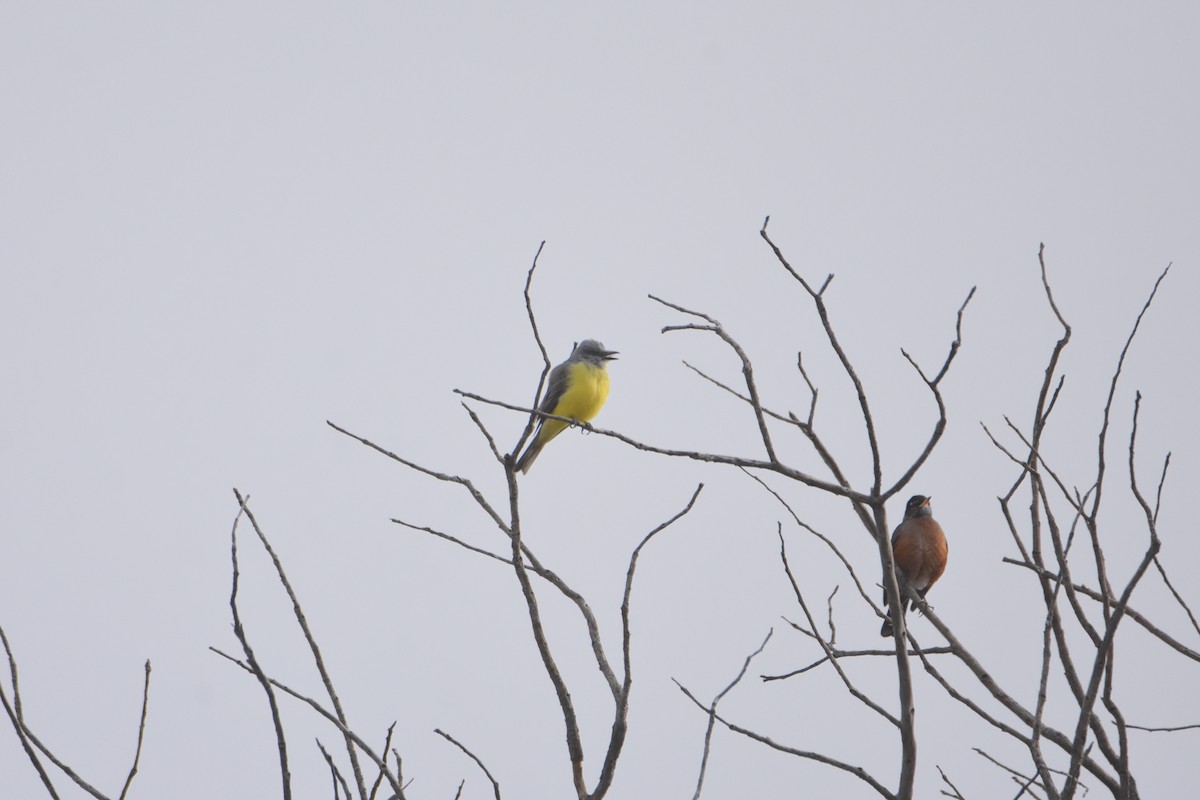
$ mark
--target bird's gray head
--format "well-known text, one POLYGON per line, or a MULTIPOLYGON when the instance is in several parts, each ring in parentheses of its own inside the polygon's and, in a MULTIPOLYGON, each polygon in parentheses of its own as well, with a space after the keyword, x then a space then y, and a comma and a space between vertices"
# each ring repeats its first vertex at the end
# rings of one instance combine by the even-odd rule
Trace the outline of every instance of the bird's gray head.
POLYGON ((577 345, 571 355, 571 360, 585 360, 602 366, 606 361, 615 360, 618 351, 608 351, 600 341, 592 339, 585 339, 577 345))
POLYGON ((909 499, 906 508, 905 515, 905 519, 926 516, 931 516, 931 497, 927 497, 923 495, 915 495, 909 499))

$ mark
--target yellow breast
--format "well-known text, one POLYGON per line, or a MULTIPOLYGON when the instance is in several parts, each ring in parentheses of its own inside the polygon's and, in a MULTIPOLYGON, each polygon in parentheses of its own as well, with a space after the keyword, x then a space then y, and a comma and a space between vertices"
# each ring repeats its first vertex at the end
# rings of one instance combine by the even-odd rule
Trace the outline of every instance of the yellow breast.
POLYGON ((606 401, 610 386, 609 376, 606 369, 586 362, 573 364, 569 376, 568 387, 554 410, 554 414, 582 421, 589 421, 596 417, 606 401))

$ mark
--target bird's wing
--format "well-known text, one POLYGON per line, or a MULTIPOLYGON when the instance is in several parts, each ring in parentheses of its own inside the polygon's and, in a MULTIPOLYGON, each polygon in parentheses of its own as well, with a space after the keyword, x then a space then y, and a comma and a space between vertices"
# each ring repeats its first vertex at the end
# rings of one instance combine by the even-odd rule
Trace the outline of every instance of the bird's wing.
MULTIPOLYGON (((904 523, 903 520, 895 529, 891 538, 891 543, 893 550, 893 554, 904 523)), ((887 591, 885 587, 884 592, 883 600, 885 607, 888 602, 887 591)))
MULTIPOLYGON (((570 365, 569 361, 558 365, 551 371, 547 391, 538 410, 544 413, 553 413, 568 388, 570 365)), ((540 418, 539 423, 544 422, 544 418, 540 418)))

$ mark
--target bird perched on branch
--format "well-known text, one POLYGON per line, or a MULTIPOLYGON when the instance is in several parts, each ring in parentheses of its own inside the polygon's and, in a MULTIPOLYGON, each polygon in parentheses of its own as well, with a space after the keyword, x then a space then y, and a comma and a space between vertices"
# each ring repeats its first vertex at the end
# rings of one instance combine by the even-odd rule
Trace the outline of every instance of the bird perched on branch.
MULTIPOLYGON (((539 407, 540 412, 571 419, 577 424, 585 423, 595 418, 603 406, 609 393, 610 381, 606 366, 607 362, 615 359, 617 352, 606 350, 599 341, 588 339, 579 343, 566 361, 558 365, 551 371, 547 391, 539 407)), ((526 473, 545 445, 568 427, 570 423, 542 417, 528 446, 517 462, 516 469, 522 473, 526 473)))
MULTIPOLYGON (((930 504, 932 498, 916 494, 908 501, 903 520, 894 531, 891 542, 896 571, 901 595, 901 613, 924 597, 933 584, 941 577, 946 567, 948 547, 944 533, 940 525, 933 519, 930 504)), ((893 636, 892 619, 886 618, 880 633, 885 637, 893 636)), ((886 608, 888 600, 885 590, 884 603, 886 608)))

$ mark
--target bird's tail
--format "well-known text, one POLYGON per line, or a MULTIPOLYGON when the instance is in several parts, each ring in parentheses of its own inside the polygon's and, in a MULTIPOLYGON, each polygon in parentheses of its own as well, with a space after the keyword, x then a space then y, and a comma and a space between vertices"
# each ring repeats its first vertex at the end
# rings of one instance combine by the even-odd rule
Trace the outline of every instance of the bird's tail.
MULTIPOLYGON (((881 630, 881 637, 891 637, 895 634, 890 615, 885 618, 881 630)), ((903 616, 907 604, 902 604, 901 609, 901 613, 903 616)))
POLYGON ((516 463, 515 470, 523 474, 526 474, 534 461, 540 453, 545 443, 540 436, 535 435, 525 450, 516 463))

